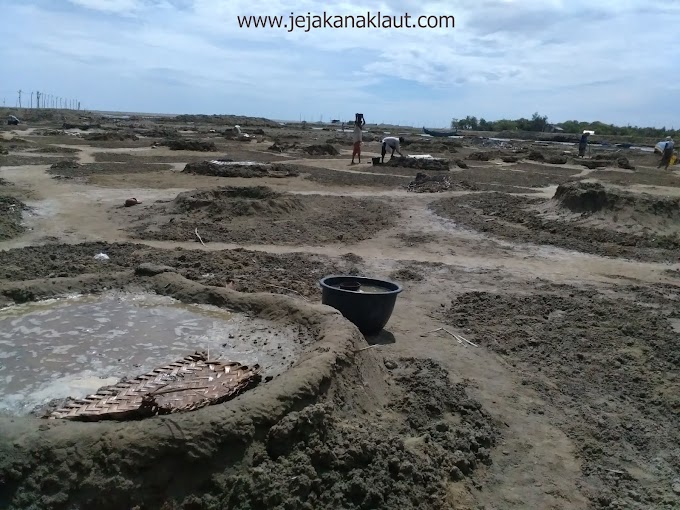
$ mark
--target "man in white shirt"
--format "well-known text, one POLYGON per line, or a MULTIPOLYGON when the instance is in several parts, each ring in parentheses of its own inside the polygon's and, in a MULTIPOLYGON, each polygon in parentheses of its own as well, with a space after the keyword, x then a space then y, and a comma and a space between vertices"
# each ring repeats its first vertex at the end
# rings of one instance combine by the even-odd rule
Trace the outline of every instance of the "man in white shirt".
POLYGON ((397 137, 387 137, 382 140, 381 162, 384 162, 384 158, 386 154, 388 146, 391 150, 391 158, 393 158, 395 151, 402 157, 404 157, 400 150, 400 143, 404 142, 404 137, 395 138, 397 137))
POLYGON ((355 121, 353 133, 353 150, 351 164, 355 164, 354 161, 355 156, 358 156, 358 161, 360 165, 361 161, 361 155, 362 133, 363 126, 365 125, 365 121, 362 116, 361 118, 357 117, 355 121))
POLYGON ((661 160, 657 168, 660 168, 661 166, 665 166, 665 170, 668 170, 669 165, 672 158, 674 147, 674 141, 670 136, 666 137, 666 141, 661 160))

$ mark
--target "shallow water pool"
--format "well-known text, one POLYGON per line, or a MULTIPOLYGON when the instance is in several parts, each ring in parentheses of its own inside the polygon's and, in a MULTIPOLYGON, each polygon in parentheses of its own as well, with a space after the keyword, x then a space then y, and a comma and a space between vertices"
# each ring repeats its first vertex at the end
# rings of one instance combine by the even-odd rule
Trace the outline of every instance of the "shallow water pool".
POLYGON ((69 397, 80 398, 95 392, 100 387, 117 383, 122 377, 135 377, 200 350, 209 351, 210 357, 262 366, 262 376, 277 376, 295 362, 304 345, 311 342, 311 336, 296 325, 289 326, 232 313, 216 307, 185 304, 170 298, 149 294, 113 293, 95 296, 81 296, 8 307, 0 310, 0 412, 23 415, 55 399, 69 397))

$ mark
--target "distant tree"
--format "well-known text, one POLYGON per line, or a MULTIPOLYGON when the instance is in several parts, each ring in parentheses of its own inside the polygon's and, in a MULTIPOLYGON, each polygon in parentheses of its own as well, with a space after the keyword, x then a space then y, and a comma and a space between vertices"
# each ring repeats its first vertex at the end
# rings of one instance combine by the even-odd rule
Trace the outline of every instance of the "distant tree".
POLYGON ((456 127, 463 130, 478 130, 478 121, 476 117, 467 115, 464 119, 458 120, 456 127))
POLYGON ((493 123, 487 121, 483 118, 480 118, 478 125, 478 130, 483 131, 493 131, 494 127, 493 123))

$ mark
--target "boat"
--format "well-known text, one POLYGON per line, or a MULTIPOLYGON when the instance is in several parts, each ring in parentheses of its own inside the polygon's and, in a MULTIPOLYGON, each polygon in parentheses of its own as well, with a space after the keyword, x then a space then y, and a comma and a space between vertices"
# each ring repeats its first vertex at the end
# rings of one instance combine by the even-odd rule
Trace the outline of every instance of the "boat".
POLYGON ((457 134, 457 130, 449 131, 428 130, 424 126, 423 128, 423 132, 428 135, 435 137, 445 137, 456 136, 457 134))

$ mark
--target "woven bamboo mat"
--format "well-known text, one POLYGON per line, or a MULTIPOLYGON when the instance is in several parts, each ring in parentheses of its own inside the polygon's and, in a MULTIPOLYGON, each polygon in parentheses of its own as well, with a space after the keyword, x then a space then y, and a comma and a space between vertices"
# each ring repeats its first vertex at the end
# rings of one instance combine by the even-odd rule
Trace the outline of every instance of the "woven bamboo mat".
POLYGON ((124 380, 113 386, 101 389, 97 393, 80 400, 76 400, 47 415, 48 419, 64 419, 88 421, 109 420, 128 420, 163 414, 168 414, 195 410, 205 406, 221 403, 236 396, 260 381, 260 367, 256 365, 249 367, 236 362, 210 361, 205 353, 196 353, 129 381, 124 380))

